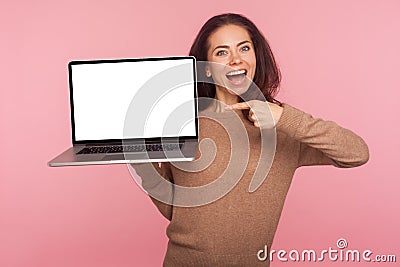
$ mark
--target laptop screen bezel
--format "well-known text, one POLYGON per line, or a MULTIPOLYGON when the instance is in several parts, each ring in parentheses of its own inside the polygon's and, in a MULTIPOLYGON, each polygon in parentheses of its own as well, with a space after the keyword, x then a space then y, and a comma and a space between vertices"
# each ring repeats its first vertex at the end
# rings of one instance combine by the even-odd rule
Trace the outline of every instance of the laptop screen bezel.
POLYGON ((194 140, 198 141, 199 136, 198 121, 198 104, 197 83, 196 60, 194 56, 174 56, 172 57, 159 57, 137 58, 110 59, 90 60, 74 60, 69 62, 68 65, 69 80, 71 124, 72 132, 72 141, 73 145, 81 145, 85 144, 92 145, 138 143, 151 143, 170 142, 182 142, 186 140, 194 140), (75 131, 74 95, 72 71, 72 66, 76 65, 87 64, 118 63, 125 62, 157 61, 174 60, 186 60, 191 58, 193 68, 194 86, 193 90, 195 103, 195 136, 179 136, 163 137, 141 138, 113 139, 91 140, 76 140, 75 131))

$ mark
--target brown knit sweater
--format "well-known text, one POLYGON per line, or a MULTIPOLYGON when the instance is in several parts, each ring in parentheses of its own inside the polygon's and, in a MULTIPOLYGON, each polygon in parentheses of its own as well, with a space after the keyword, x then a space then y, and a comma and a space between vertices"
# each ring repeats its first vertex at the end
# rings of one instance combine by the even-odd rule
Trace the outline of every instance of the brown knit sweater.
MULTIPOLYGON (((247 166, 239 182, 229 193, 214 202, 196 207, 180 207, 166 204, 151 198, 159 210, 170 222, 167 231, 169 242, 163 266, 269 266, 269 259, 263 262, 258 260, 257 252, 266 246, 271 247, 288 190, 297 167, 309 165, 332 165, 343 168, 359 166, 367 162, 369 158, 368 147, 362 139, 352 132, 339 126, 334 122, 317 119, 287 104, 283 104, 283 112, 276 128, 276 151, 272 166, 262 185, 255 192, 249 193, 249 185, 258 162, 260 153, 260 131, 244 118, 241 112, 237 112, 245 126, 250 144, 250 154, 247 166)), ((205 118, 199 118, 200 140, 211 138, 216 144, 217 153, 211 165, 204 169, 196 172, 184 171, 170 163, 163 163, 158 170, 164 178, 175 184, 185 186, 198 186, 208 184, 221 175, 228 166, 230 153, 240 153, 244 151, 232 151, 229 136, 219 122, 205 118)), ((146 171, 133 165, 137 172, 142 178, 142 186, 151 193, 152 188, 156 188, 158 183, 146 176, 146 171)), ((233 114, 228 111, 214 114, 221 121, 229 123, 233 114)), ((207 151, 201 151, 203 157, 207 157, 207 151)), ((171 190, 171 199, 176 197, 171 190)))

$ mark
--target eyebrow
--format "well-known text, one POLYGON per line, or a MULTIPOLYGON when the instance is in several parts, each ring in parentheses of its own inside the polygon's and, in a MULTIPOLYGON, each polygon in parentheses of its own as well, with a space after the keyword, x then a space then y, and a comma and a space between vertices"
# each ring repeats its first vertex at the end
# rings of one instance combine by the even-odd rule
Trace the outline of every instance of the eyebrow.
MULTIPOLYGON (((220 45, 216 47, 215 47, 213 51, 213 52, 217 49, 221 48, 225 48, 226 49, 230 47, 227 45, 220 45)), ((236 46, 238 47, 243 44, 247 43, 251 43, 250 41, 247 40, 239 42, 236 46)))

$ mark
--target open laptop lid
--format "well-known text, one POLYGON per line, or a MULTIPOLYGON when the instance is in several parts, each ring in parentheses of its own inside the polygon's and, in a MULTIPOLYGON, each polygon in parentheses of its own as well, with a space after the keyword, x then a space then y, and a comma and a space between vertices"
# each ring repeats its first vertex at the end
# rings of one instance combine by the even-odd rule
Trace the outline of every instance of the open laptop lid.
POLYGON ((133 142, 156 142, 168 140, 198 139, 198 117, 195 57, 165 57, 161 58, 127 59, 103 60, 71 61, 68 65, 69 75, 72 135, 73 144, 99 144, 133 142))

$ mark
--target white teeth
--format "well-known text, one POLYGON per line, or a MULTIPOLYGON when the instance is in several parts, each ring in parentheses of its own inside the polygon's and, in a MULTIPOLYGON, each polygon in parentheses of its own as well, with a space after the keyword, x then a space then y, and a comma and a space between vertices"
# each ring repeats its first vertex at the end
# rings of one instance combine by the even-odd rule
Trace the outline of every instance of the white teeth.
POLYGON ((233 71, 226 74, 226 75, 230 76, 243 74, 247 71, 243 70, 239 70, 237 71, 233 71))

